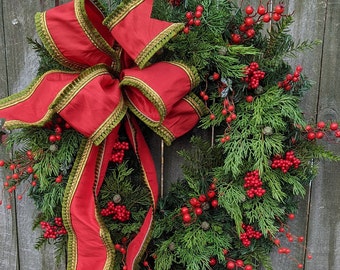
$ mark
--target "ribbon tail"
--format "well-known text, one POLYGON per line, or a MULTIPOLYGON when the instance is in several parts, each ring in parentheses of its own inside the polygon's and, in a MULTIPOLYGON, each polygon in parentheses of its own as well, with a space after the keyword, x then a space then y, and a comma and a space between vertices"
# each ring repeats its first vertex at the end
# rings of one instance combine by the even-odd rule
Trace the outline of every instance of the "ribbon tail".
POLYGON ((10 129, 21 128, 31 126, 42 126, 51 119, 55 111, 50 106, 58 96, 61 91, 72 81, 79 75, 76 73, 70 73, 58 71, 50 71, 35 79, 27 88, 20 92, 0 100, 0 118, 4 118, 6 121, 3 128, 10 129))
POLYGON ((126 264, 129 269, 137 269, 137 265, 140 260, 140 258, 144 252, 149 241, 150 241, 152 229, 153 217, 154 211, 157 203, 158 195, 158 184, 157 175, 155 167, 151 153, 140 129, 135 119, 127 114, 127 120, 125 123, 125 128, 130 141, 133 146, 135 152, 140 162, 145 182, 149 188, 150 192, 153 202, 153 206, 150 207, 142 225, 137 235, 130 243, 127 250, 126 260, 126 264))
POLYGON ((117 126, 99 146, 94 145, 90 140, 84 140, 78 154, 67 184, 63 202, 63 218, 65 227, 68 232, 68 257, 67 269, 72 270, 81 270, 88 269, 95 270, 112 269, 114 256, 114 248, 108 231, 101 220, 99 211, 96 206, 97 195, 103 182, 108 163, 112 152, 113 145, 118 135, 119 126, 117 126))

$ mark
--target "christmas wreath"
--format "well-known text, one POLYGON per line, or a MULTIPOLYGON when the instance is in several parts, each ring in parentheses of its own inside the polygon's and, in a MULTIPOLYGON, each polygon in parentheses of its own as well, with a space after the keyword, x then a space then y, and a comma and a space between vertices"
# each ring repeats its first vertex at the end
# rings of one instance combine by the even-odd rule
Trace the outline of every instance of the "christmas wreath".
MULTIPOLYGON (((311 88, 311 82, 303 75, 301 66, 292 67, 286 59, 317 45, 317 41, 295 42, 288 31, 293 19, 282 2, 270 10, 270 2, 253 6, 238 5, 231 1, 129 0, 123 1, 75 0, 36 15, 35 20, 40 41, 30 40, 41 60, 37 77, 24 91, 0 100, 0 109, 2 141, 12 153, 8 158, 0 161, 0 166, 7 169, 3 185, 10 198, 22 199, 25 194, 32 198, 39 212, 34 222, 34 229, 41 229, 41 235, 36 244, 37 249, 46 243, 53 243, 57 249, 57 262, 67 254, 67 269, 245 269, 272 268, 269 255, 274 246, 283 254, 289 254, 289 248, 280 244, 279 234, 284 234, 290 242, 304 243, 303 237, 294 236, 286 224, 286 219, 293 218, 299 199, 306 194, 305 187, 317 172, 316 159, 340 160, 316 141, 323 138, 335 141, 340 135, 337 121, 326 123, 321 121, 314 125, 307 124, 299 107, 302 95, 311 88), (156 172, 148 146, 148 138, 155 132, 168 144, 194 128, 198 131, 190 140, 190 148, 178 152, 183 159, 183 179, 174 182, 164 198, 159 199, 156 172), (15 194, 18 184, 26 187, 22 194, 15 194)), ((295 267, 303 268, 298 260, 295 267)))

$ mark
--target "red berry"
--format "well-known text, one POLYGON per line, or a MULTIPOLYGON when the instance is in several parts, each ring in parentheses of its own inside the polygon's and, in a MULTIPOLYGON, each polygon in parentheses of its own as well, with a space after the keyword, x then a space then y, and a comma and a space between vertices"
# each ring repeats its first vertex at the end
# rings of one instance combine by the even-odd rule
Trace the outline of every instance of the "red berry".
POLYGON ((254 8, 250 5, 248 5, 245 9, 246 14, 250 15, 254 12, 254 8))
POLYGON ((17 196, 18 200, 22 200, 22 195, 19 195, 17 196))
POLYGON ((310 261, 312 259, 312 255, 310 254, 308 254, 307 257, 310 261))
POLYGON ((201 20, 197 19, 195 19, 194 22, 195 26, 200 26, 201 24, 201 20))
POLYGON ((191 221, 191 217, 190 214, 186 213, 188 214, 184 214, 182 218, 183 222, 188 223, 191 221))
POLYGON ((247 96, 246 97, 246 101, 249 103, 253 102, 254 99, 253 96, 249 95, 247 96))
POLYGON ((226 268, 229 269, 234 269, 235 267, 235 263, 232 261, 228 261, 226 265, 226 268))
POLYGON ((247 37, 249 38, 253 38, 255 35, 256 34, 254 29, 252 27, 250 30, 249 28, 246 32, 247 37))
POLYGON ((238 44, 242 42, 242 39, 240 35, 238 34, 232 34, 231 37, 232 42, 236 44, 238 44))
POLYGON ((254 19, 251 17, 246 17, 244 21, 245 25, 250 26, 252 26, 254 23, 254 19))
POLYGON ((195 14, 196 19, 197 18, 201 18, 202 16, 202 12, 200 11, 196 11, 195 14))
POLYGON ((147 267, 149 265, 147 261, 144 261, 143 264, 143 266, 147 267))
POLYGON ((237 260, 236 261, 236 265, 239 267, 243 267, 244 265, 244 264, 243 260, 239 260, 241 259, 237 260))
POLYGON ((330 129, 333 131, 337 130, 338 128, 338 123, 334 122, 333 121, 330 125, 330 129))
POLYGON ((253 270, 253 267, 250 265, 246 265, 244 269, 245 270, 253 270))
POLYGON ((210 114, 210 120, 214 120, 215 119, 215 115, 214 114, 210 114))
POLYGON ((263 5, 259 5, 258 10, 257 8, 257 13, 260 15, 265 15, 266 13, 266 9, 263 5))
POLYGON ((194 209, 194 211, 196 215, 202 215, 203 212, 202 208, 198 207, 194 209))
POLYGON ((214 72, 212 76, 213 80, 218 80, 220 77, 219 73, 215 72, 214 72))
POLYGON ((0 167, 3 167, 5 165, 5 161, 4 160, 0 160, 0 167))
POLYGON ((325 122, 321 121, 320 120, 317 124, 317 127, 320 129, 324 129, 326 125, 325 122))
POLYGON ((262 17, 263 22, 268 23, 271 19, 271 17, 269 13, 265 13, 267 14, 264 14, 263 19, 262 17))
POLYGON ((325 135, 323 131, 318 131, 318 133, 317 131, 315 135, 317 139, 322 139, 324 136, 325 135))
POLYGON ((307 137, 308 140, 314 140, 316 138, 316 134, 313 132, 308 132, 307 137))
POLYGON ((297 267, 300 269, 304 268, 303 267, 303 264, 299 263, 297 267))
POLYGON ((188 26, 184 27, 183 32, 183 33, 188 34, 190 31, 189 27, 188 26))
POLYGON ((196 12, 197 11, 203 12, 204 11, 204 7, 202 5, 198 5, 196 8, 196 12))
POLYGON ((272 18, 274 21, 279 21, 281 19, 281 15, 278 13, 273 13, 272 18))
POLYGON ((335 133, 334 133, 337 138, 339 138, 340 136, 340 130, 336 130, 335 133))
POLYGON ((49 137, 49 141, 52 143, 57 141, 57 139, 55 135, 50 135, 49 137))
POLYGON ((274 12, 278 14, 282 14, 284 11, 284 6, 281 4, 275 6, 274 12))
POLYGON ((291 214, 288 214, 288 218, 292 220, 296 217, 295 216, 293 213, 289 213, 291 214))
POLYGON ((215 208, 218 206, 218 201, 219 200, 215 199, 211 201, 211 205, 214 209, 215 208))
POLYGON ((212 257, 211 259, 210 257, 209 264, 211 266, 212 266, 216 265, 217 261, 216 259, 212 257))
POLYGON ((188 12, 187 11, 185 15, 188 20, 192 19, 193 17, 193 13, 189 11, 188 12))

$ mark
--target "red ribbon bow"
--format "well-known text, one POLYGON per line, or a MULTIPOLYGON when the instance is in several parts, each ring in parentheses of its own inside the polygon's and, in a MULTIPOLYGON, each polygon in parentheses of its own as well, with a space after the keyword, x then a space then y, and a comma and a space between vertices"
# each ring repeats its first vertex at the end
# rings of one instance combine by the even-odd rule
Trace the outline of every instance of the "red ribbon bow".
POLYGON ((149 65, 149 60, 163 45, 183 28, 182 24, 166 22, 150 18, 152 7, 152 0, 134 0, 125 2, 105 19, 99 6, 88 0, 76 0, 41 13, 37 13, 35 18, 38 33, 46 48, 56 60, 73 71, 69 72, 51 71, 34 80, 27 89, 0 101, 0 117, 7 119, 3 127, 11 129, 29 126, 43 126, 56 112, 75 129, 86 137, 80 149, 70 174, 63 201, 63 220, 68 233, 68 269, 112 269, 113 265, 114 249, 108 232, 101 222, 96 207, 96 199, 102 184, 113 146, 118 137, 118 132, 123 117, 126 132, 140 162, 145 181, 151 192, 153 202, 137 235, 129 244, 126 259, 127 269, 134 269, 150 237, 151 226, 158 195, 158 188, 156 172, 151 154, 135 118, 128 113, 128 109, 144 122, 169 144, 176 138, 191 130, 204 112, 204 105, 189 91, 198 83, 197 73, 183 64, 172 62, 160 62, 149 65))

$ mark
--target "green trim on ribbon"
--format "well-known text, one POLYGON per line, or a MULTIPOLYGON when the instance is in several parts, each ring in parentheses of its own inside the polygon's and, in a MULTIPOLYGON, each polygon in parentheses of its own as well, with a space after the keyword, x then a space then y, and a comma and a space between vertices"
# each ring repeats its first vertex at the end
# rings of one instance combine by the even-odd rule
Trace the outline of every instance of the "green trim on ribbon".
POLYGON ((71 61, 65 57, 64 56, 59 50, 50 34, 50 33, 47 26, 46 17, 46 12, 39 12, 35 14, 35 21, 36 29, 37 33, 44 45, 47 50, 52 57, 62 65, 73 70, 79 71, 85 69, 89 66, 85 65, 82 65, 71 61))
POLYGON ((103 24, 108 27, 110 31, 121 21, 129 14, 129 12, 135 8, 145 0, 123 0, 117 7, 113 12, 104 19, 103 24))
POLYGON ((140 68, 144 68, 148 63, 149 60, 172 38, 176 35, 184 28, 184 24, 182 23, 173 23, 168 27, 161 32, 148 44, 147 44, 137 57, 135 60, 135 62, 140 68))
MULTIPOLYGON (((114 63, 119 63, 120 61, 117 54, 114 50, 107 42, 97 30, 89 19, 86 12, 85 5, 85 0, 75 0, 74 3, 75 14, 79 23, 79 24, 84 32, 95 47, 106 54, 111 57, 114 63)), ((101 11, 97 6, 95 7, 97 7, 99 11, 101 11)), ((116 64, 112 65, 115 66, 116 64)))
POLYGON ((162 99, 158 94, 156 91, 155 91, 148 85, 143 81, 135 77, 129 76, 124 76, 123 80, 120 82, 120 86, 131 86, 136 88, 143 93, 143 94, 154 106, 158 112, 160 117, 160 121, 155 121, 151 120, 148 116, 145 115, 140 111, 136 107, 126 94, 128 100, 126 101, 127 105, 131 111, 149 126, 157 126, 164 120, 166 113, 166 108, 164 103, 162 99))
POLYGON ((75 232, 72 225, 70 210, 72 202, 72 200, 77 188, 84 168, 86 164, 86 161, 90 153, 92 145, 92 142, 84 138, 80 146, 75 160, 67 182, 63 198, 62 207, 62 217, 64 226, 68 233, 67 254, 68 252, 67 261, 67 269, 72 270, 76 269, 77 261, 78 258, 77 253, 77 242, 75 232))

